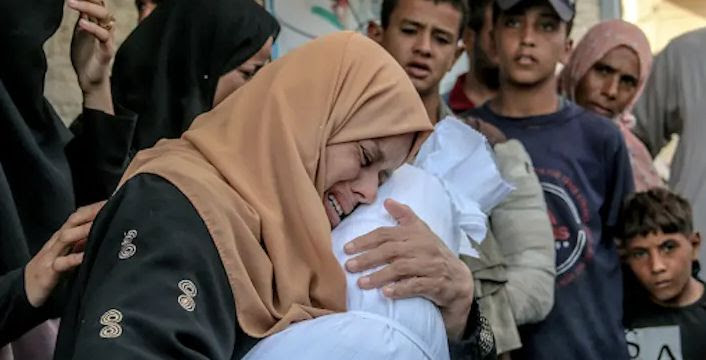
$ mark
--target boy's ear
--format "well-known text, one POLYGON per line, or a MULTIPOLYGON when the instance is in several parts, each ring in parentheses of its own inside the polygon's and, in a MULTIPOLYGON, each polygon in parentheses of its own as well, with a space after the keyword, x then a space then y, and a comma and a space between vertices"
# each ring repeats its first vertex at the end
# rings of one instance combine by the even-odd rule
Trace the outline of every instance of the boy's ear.
POLYGON ((383 29, 381 25, 376 22, 372 20, 368 22, 367 31, 367 36, 378 43, 382 43, 382 39, 384 30, 383 29))
POLYGON ((475 31, 467 27, 464 32, 462 38, 465 50, 469 53, 469 59, 470 57, 470 52, 474 50, 475 44, 476 35, 475 31))
POLYGON ((691 242, 693 248, 692 253, 692 260, 698 260, 701 241, 700 233, 699 232, 695 232, 689 237, 689 241, 691 242))
POLYGON ((568 64, 568 62, 571 56, 573 50, 573 46, 574 42, 572 38, 568 38, 565 43, 562 56, 561 57, 559 61, 562 65, 564 65, 568 64))

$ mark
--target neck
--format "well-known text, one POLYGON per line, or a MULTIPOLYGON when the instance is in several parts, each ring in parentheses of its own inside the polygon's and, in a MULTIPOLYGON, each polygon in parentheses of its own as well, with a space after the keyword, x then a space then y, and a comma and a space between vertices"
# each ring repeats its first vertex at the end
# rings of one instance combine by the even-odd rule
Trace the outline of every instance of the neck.
POLYGON ((470 71, 466 73, 463 86, 463 91, 467 98, 477 106, 480 106, 492 98, 496 96, 497 92, 488 88, 478 77, 474 71, 470 71))
POLYGON ((437 125, 436 124, 439 120, 439 111, 441 98, 438 94, 438 91, 434 92, 431 92, 427 95, 420 96, 426 109, 428 115, 433 125, 437 125))
POLYGON ((559 106, 559 97, 557 92, 556 79, 553 75, 545 81, 531 86, 524 86, 515 84, 503 79, 497 96, 490 103, 491 109, 497 114, 508 117, 526 117, 551 114, 556 112, 559 106))
POLYGON ((659 305, 667 307, 682 307, 691 305, 695 303, 703 296, 704 290, 704 285, 693 277, 690 277, 689 280, 681 293, 673 299, 666 301, 661 301, 654 299, 652 300, 659 305))

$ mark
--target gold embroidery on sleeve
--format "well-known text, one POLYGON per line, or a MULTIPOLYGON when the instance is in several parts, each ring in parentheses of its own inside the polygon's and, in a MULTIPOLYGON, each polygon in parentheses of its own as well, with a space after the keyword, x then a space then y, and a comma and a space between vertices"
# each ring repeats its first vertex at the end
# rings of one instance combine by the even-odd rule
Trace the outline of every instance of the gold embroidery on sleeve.
POLYGON ((121 243, 121 249, 118 255, 119 259, 123 260, 128 259, 136 253, 137 247, 131 242, 136 239, 137 235, 137 231, 133 229, 128 231, 125 235, 121 243))
POLYGON ((121 312, 115 309, 110 309, 104 313, 101 317, 100 322, 101 325, 104 325, 99 334, 103 338, 110 339, 119 337, 122 333, 122 328, 120 324, 123 318, 123 316, 121 312))
POLYGON ((188 280, 183 280, 178 283, 179 289, 184 293, 178 297, 178 301, 179 305, 187 311, 193 312, 196 306, 195 300, 194 299, 197 295, 197 289, 195 285, 192 281, 188 280))

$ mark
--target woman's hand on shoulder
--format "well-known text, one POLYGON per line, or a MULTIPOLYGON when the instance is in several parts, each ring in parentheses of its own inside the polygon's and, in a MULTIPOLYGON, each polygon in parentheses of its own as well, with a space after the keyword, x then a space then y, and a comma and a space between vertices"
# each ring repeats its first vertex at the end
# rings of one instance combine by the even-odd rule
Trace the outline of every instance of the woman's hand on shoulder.
POLYGON ((65 223, 45 244, 42 248, 29 262, 25 268, 24 276, 25 282, 25 290, 29 303, 36 308, 43 305, 58 283, 62 274, 80 265, 83 259, 83 247, 87 238, 94 219, 103 206, 105 202, 100 202, 80 208, 69 217, 65 223))

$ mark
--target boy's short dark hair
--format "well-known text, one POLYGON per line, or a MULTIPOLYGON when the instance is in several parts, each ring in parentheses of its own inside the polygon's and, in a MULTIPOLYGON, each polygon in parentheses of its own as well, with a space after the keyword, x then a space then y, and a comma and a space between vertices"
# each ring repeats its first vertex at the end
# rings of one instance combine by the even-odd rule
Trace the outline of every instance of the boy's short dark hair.
MULTIPOLYGON (((544 4, 547 0, 527 0, 520 3, 516 6, 510 9, 514 12, 516 11, 521 12, 533 6, 544 4)), ((504 12, 494 0, 493 3, 493 13, 492 17, 493 21, 493 24, 496 24, 501 14, 504 12)), ((573 27, 573 23, 574 19, 572 18, 570 21, 566 22, 566 33, 567 37, 569 36, 573 27)), ((563 20, 559 20, 563 22, 563 20)))
MULTIPOLYGON (((460 39, 462 35, 468 20, 468 7, 467 0, 424 0, 427 1, 433 1, 434 4, 444 3, 448 3, 460 12, 462 16, 458 31, 458 36, 460 39)), ((381 11, 381 24, 384 29, 388 27, 391 15, 398 4, 399 0, 383 0, 381 11)))
POLYGON ((652 233, 680 233, 688 236, 693 233, 692 212, 689 202, 680 196, 665 189, 657 188, 642 192, 636 193, 627 197, 623 205, 616 231, 617 236, 624 247, 629 240, 639 236, 646 236, 652 233))
POLYGON ((472 30, 477 33, 481 31, 484 25, 485 19, 485 11, 486 7, 494 3, 494 0, 467 0, 468 11, 468 17, 467 26, 472 30))

